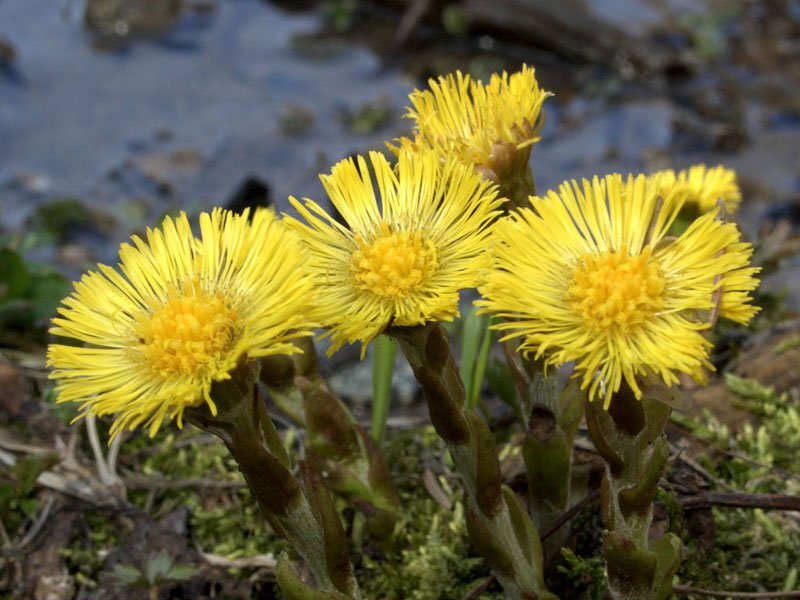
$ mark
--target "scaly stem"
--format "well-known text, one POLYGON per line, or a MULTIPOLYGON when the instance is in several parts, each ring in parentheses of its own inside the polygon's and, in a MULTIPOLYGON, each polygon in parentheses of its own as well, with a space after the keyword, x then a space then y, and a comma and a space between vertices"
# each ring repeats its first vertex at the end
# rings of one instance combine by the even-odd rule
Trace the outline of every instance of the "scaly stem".
POLYGON ((612 399, 609 411, 605 411, 597 402, 586 404, 587 425, 594 444, 607 463, 601 490, 601 499, 606 529, 604 533, 604 553, 610 585, 614 598, 618 600, 659 600, 670 596, 672 578, 680 563, 680 540, 670 532, 657 540, 648 540, 652 518, 652 506, 669 454, 664 432, 671 410, 668 406, 654 399, 645 387, 643 400, 637 401, 628 386, 624 386, 612 399))
MULTIPOLYGON (((530 512, 539 531, 547 531, 569 507, 571 482, 572 446, 583 411, 583 393, 576 382, 572 382, 563 389, 559 390, 554 372, 547 375, 541 361, 520 356, 506 343, 504 347, 509 368, 517 384, 526 432, 523 442, 522 451, 528 482, 528 496, 530 512)), ((556 535, 551 536, 546 544, 546 554, 550 557, 555 556, 569 533, 569 529, 563 526, 556 535)))
POLYGON ((510 203, 509 209, 515 209, 530 206, 529 197, 535 195, 536 189, 534 179, 530 168, 526 168, 520 174, 515 177, 501 180, 500 185, 500 191, 501 195, 509 199, 510 203))
POLYGON ((296 477, 290 469, 288 457, 255 391, 258 374, 258 363, 248 363, 237 368, 231 375, 231 379, 215 383, 210 392, 219 412, 213 416, 205 404, 186 411, 187 420, 220 438, 231 452, 262 512, 277 534, 289 541, 306 562, 314 578, 318 589, 308 588, 312 592, 288 596, 297 600, 318 597, 361 599, 360 593, 349 559, 345 533, 332 501, 310 464, 302 460, 299 465, 300 477, 296 477))
POLYGON ((510 200, 506 206, 507 211, 529 206, 528 197, 536 194, 536 187, 530 164, 531 147, 517 148, 515 144, 508 142, 498 142, 492 145, 492 159, 489 165, 480 165, 475 168, 485 178, 498 184, 500 188, 500 195, 510 200))
POLYGON ((493 436, 485 422, 475 413, 465 408, 465 392, 461 376, 452 354, 447 336, 441 325, 434 323, 419 327, 394 328, 389 333, 397 338, 424 392, 433 426, 447 445, 456 468, 466 487, 468 533, 474 546, 490 564, 509 599, 520 600, 527 598, 554 598, 544 589, 541 545, 534 525, 511 490, 502 485, 499 460, 493 436))

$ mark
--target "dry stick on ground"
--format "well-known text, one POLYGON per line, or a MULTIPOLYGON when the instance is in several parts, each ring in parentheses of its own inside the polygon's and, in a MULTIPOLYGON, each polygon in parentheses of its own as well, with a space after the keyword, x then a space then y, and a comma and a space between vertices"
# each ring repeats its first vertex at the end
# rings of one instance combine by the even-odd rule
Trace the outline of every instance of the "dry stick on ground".
POLYGON ((254 568, 267 570, 272 573, 275 571, 277 562, 275 558, 270 555, 261 555, 249 556, 232 559, 217 554, 207 553, 198 550, 203 560, 212 566, 226 568, 249 569, 254 568))
MULTIPOLYGON (((800 511, 800 497, 796 496, 779 494, 757 494, 714 492, 706 492, 699 494, 683 497, 678 500, 685 510, 691 510, 716 506, 744 508, 759 508, 769 510, 800 511)), ((565 512, 554 522, 553 526, 542 534, 542 541, 550 536, 585 507, 599 498, 600 490, 595 490, 565 512)))
POLYGON ((684 585, 673 585, 673 593, 681 595, 698 595, 714 597, 727 598, 764 599, 773 599, 800 598, 800 591, 764 592, 739 592, 711 590, 684 585))
POLYGON ((567 522, 580 512, 583 508, 599 499, 600 495, 600 490, 594 490, 566 511, 554 522, 550 528, 541 535, 542 542, 543 541, 552 535, 567 522))
POLYGON ((792 479, 800 481, 800 476, 790 472, 757 460, 743 453, 727 450, 722 448, 712 441, 699 436, 684 426, 673 421, 670 425, 679 428, 682 435, 695 441, 703 444, 710 450, 728 457, 739 459, 752 465, 766 469, 775 474, 785 479, 792 479))
POLYGON ((477 585, 462 598, 462 600, 478 600, 482 594, 497 578, 493 575, 489 575, 488 577, 477 585))
POLYGON ((718 492, 706 492, 678 499, 684 509, 707 508, 713 506, 720 506, 744 508, 758 508, 770 510, 800 511, 800 497, 791 495, 779 494, 758 494, 718 492))
POLYGON ((51 512, 55 503, 55 496, 51 493, 48 494, 44 507, 39 512, 35 521, 18 544, 16 544, 17 549, 22 548, 30 544, 42 529, 47 522, 51 515, 51 512))
POLYGON ((683 448, 670 443, 670 452, 671 456, 670 461, 674 461, 679 460, 709 482, 720 487, 725 488, 730 491, 736 491, 733 487, 724 481, 716 477, 692 458, 686 455, 683 448))
POLYGON ((404 45, 408 40, 412 32, 431 9, 432 4, 432 0, 413 0, 403 16, 395 33, 394 40, 394 45, 397 50, 404 45))

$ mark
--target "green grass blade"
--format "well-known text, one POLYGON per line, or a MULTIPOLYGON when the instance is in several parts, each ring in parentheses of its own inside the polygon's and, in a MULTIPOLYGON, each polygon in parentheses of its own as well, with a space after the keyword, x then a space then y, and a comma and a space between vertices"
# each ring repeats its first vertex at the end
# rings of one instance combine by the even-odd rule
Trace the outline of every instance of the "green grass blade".
POLYGON ((397 344, 395 340, 385 335, 381 335, 373 341, 373 388, 372 417, 370 433, 374 440, 380 441, 383 436, 389 411, 391 396, 391 387, 397 349, 397 344))
POLYGON ((477 315, 475 307, 471 307, 465 314, 462 320, 460 369, 462 378, 465 388, 465 396, 468 400, 472 395, 472 390, 474 378, 473 376, 483 334, 485 327, 485 317, 477 315))
POLYGON ((480 347, 475 360, 472 376, 472 380, 469 392, 466 397, 467 408, 471 409, 475 407, 480 394, 487 367, 491 347, 495 337, 495 332, 488 327, 494 322, 494 318, 483 321, 483 333, 480 347))

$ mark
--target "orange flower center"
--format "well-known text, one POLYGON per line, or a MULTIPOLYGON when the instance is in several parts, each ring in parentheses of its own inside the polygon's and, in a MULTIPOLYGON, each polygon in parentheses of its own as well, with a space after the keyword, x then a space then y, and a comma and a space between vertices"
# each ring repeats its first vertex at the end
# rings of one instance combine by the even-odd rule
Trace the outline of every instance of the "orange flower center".
POLYGON ((154 371, 165 377, 173 375, 190 375, 196 373, 215 360, 229 347, 235 336, 236 326, 236 313, 228 307, 221 294, 210 294, 202 290, 197 282, 185 285, 182 293, 171 293, 167 301, 153 312, 139 318, 136 331, 140 341, 140 349, 145 359, 154 371))
POLYGON ((652 250, 648 247, 638 256, 629 256, 623 246, 615 252, 607 251, 600 255, 588 253, 579 258, 567 294, 570 305, 582 318, 586 326, 593 331, 606 330, 617 326, 623 332, 653 316, 662 307, 665 282, 656 263, 650 260, 652 250))
POLYGON ((414 292, 434 273, 437 263, 435 248, 432 242, 424 239, 420 232, 392 232, 386 223, 382 221, 379 235, 369 244, 359 235, 356 236, 357 249, 353 256, 352 265, 358 287, 380 296, 395 298, 405 297, 414 292))

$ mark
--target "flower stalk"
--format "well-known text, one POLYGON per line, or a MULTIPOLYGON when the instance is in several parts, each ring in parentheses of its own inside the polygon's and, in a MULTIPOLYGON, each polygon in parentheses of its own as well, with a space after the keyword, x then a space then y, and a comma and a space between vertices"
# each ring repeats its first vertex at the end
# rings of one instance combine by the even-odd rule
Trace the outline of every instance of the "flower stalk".
POLYGON ((417 327, 392 328, 388 333, 397 338, 425 394, 432 423, 439 436, 446 442, 457 471, 462 478, 466 489, 467 523, 468 533, 473 544, 491 566, 504 589, 507 598, 514 600, 526 598, 555 598, 544 589, 541 546, 535 526, 512 491, 502 484, 499 461, 493 436, 485 422, 475 413, 466 409, 464 387, 444 329, 437 322, 417 327))
MULTIPOLYGON (((560 390, 556 377, 548 374, 544 362, 533 357, 517 354, 511 346, 511 341, 503 345, 507 363, 515 381, 521 404, 525 434, 522 449, 528 483, 528 509, 539 531, 546 531, 569 508, 572 471, 572 447, 583 412, 583 394, 575 382, 560 390)), ((529 206, 529 197, 536 194, 535 180, 529 162, 531 147, 520 150, 496 152, 497 156, 506 156, 499 181, 501 191, 509 200, 508 211, 529 206)), ((545 543, 546 556, 555 556, 568 535, 569 527, 563 527, 545 543)), ((496 162, 503 164, 498 158, 496 162)))
MULTIPOLYGON (((561 390, 554 373, 547 374, 541 361, 522 357, 527 385, 523 401, 526 431, 522 446, 522 454, 527 473, 529 510, 539 531, 547 531, 569 507, 571 487, 573 443, 583 414, 583 401, 586 395, 580 389, 579 383, 573 380, 561 390)), ((551 536, 546 545, 546 554, 551 557, 557 555, 570 530, 564 526, 558 534, 551 536)))
POLYGON ((282 588, 289 598, 300 600, 320 598, 343 598, 360 599, 360 593, 349 558, 345 533, 331 498, 310 463, 301 460, 298 466, 299 476, 293 473, 288 457, 257 393, 258 363, 252 361, 239 365, 230 378, 214 384, 210 392, 217 406, 217 414, 213 415, 207 406, 188 408, 185 414, 188 421, 220 438, 234 457, 265 517, 277 534, 290 542, 307 564, 315 580, 316 589, 292 580, 293 569, 287 564, 282 571, 286 587, 282 588))
POLYGON ((605 525, 604 538, 604 556, 606 560, 609 582, 614 598, 618 600, 659 600, 670 596, 672 577, 679 567, 681 558, 681 541, 672 532, 652 541, 649 536, 653 513, 652 505, 669 455, 668 445, 664 433, 672 409, 653 397, 657 392, 655 385, 645 389, 641 401, 637 400, 628 386, 624 385, 614 396, 608 411, 603 409, 599 402, 586 402, 586 418, 591 437, 598 451, 607 463, 601 489, 601 500, 605 525))
POLYGON ((528 197, 536 194, 536 187, 530 163, 530 158, 532 146, 517 147, 516 143, 508 142, 496 142, 491 147, 491 160, 486 164, 479 164, 474 167, 483 177, 499 186, 499 195, 508 201, 504 208, 508 211, 527 206, 529 202, 528 197))

